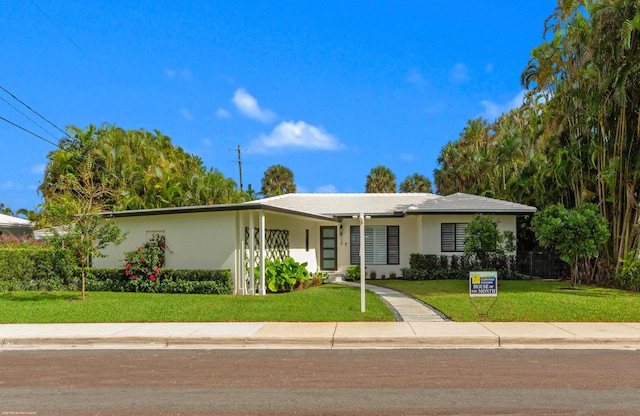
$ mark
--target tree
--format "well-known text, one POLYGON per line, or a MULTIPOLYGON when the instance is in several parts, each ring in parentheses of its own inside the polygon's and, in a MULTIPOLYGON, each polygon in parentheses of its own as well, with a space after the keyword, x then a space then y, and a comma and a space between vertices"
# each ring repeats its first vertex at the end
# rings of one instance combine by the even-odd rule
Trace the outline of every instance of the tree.
POLYGON ((296 192, 296 186, 294 183, 294 173, 288 168, 280 164, 270 166, 264 173, 261 183, 262 183, 261 194, 264 197, 271 197, 296 192))
POLYGON ((555 249, 560 255, 560 259, 570 265, 572 286, 575 286, 578 280, 580 261, 599 256, 599 246, 605 243, 609 237, 609 225, 606 219, 601 216, 596 205, 587 203, 583 203, 572 209, 567 209, 561 204, 551 205, 535 214, 531 223, 531 227, 542 247, 555 249))
POLYGON ((103 184, 96 183, 93 176, 94 168, 94 161, 89 155, 78 168, 80 176, 68 173, 61 176, 56 189, 49 201, 44 205, 43 216, 46 225, 53 226, 51 239, 53 243, 73 253, 81 269, 82 299, 85 300, 86 272, 91 257, 102 257, 101 251, 109 244, 120 244, 125 237, 112 219, 104 219, 100 213, 104 210, 105 205, 103 201, 109 192, 108 188, 103 184))
POLYGON ((200 205, 242 202, 251 199, 247 194, 238 189, 235 182, 214 169, 206 169, 200 157, 187 153, 181 148, 173 145, 170 138, 159 131, 129 130, 107 125, 98 128, 91 125, 84 130, 71 125, 68 129, 70 135, 60 140, 59 149, 50 152, 44 178, 39 190, 47 201, 59 192, 58 183, 65 174, 72 174, 79 177, 78 166, 89 156, 93 161, 92 181, 110 191, 101 195, 101 201, 109 211, 200 205))
POLYGON ((389 168, 381 165, 373 168, 366 179, 366 193, 396 193, 396 177, 389 168))
POLYGON ((490 267, 490 260, 492 255, 504 255, 515 250, 515 234, 511 231, 500 232, 497 221, 492 216, 488 215, 476 214, 465 228, 464 247, 465 255, 474 254, 484 269, 490 267))
POLYGON ((411 176, 407 176, 404 181, 400 185, 400 192, 407 193, 432 193, 432 184, 430 180, 424 176, 416 173, 411 176))

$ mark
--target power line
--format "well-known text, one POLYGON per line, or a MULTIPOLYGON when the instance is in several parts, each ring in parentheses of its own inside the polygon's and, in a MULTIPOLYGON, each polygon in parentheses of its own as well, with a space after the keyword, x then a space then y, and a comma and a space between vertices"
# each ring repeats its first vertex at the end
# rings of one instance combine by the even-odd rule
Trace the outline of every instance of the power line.
POLYGON ((79 45, 56 24, 43 10, 34 0, 30 0, 30 1, 39 11, 52 25, 56 27, 59 32, 71 43, 84 55, 86 56, 86 54, 79 45))
POLYGON ((71 138, 68 133, 57 126, 52 122, 46 118, 23 101, 21 100, 8 90, 2 86, 0 84, 0 88, 14 99, 19 102, 42 119, 69 138, 71 138))
POLYGON ((4 121, 9 124, 13 125, 13 126, 30 134, 56 147, 61 149, 59 145, 23 127, 1 116, 0 115, 0 120, 4 121))
POLYGON ((26 118, 45 132, 55 139, 57 139, 57 137, 52 133, 43 127, 32 119, 17 108, 8 101, 3 97, 0 97, 1 100, 11 107, 17 112, 24 116, 26 118))

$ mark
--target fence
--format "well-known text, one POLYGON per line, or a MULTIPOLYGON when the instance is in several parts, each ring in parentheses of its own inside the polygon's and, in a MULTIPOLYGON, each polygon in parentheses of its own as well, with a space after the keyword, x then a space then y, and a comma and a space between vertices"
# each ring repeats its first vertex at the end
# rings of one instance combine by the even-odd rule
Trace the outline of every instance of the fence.
POLYGON ((557 254, 553 252, 542 252, 526 251, 517 253, 518 271, 532 278, 567 278, 569 275, 568 265, 557 257, 557 254))

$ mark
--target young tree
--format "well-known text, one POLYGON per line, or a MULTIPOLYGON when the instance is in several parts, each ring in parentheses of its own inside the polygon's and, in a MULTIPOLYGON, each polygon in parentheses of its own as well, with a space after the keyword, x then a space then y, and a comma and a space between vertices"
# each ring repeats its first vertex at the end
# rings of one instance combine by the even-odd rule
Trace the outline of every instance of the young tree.
POLYGON ((432 193, 432 184, 430 180, 426 177, 420 174, 416 173, 411 176, 407 176, 403 182, 399 185, 400 192, 407 193, 432 193))
POLYGON ((261 182, 262 182, 261 194, 265 197, 271 197, 296 192, 296 186, 294 183, 294 173, 288 168, 280 164, 270 166, 265 172, 261 182))
POLYGON ((112 219, 104 219, 101 214, 104 207, 103 198, 109 191, 103 183, 95 184, 93 174, 93 159, 88 155, 86 159, 78 168, 79 177, 71 173, 61 176, 56 191, 50 199, 44 206, 43 213, 43 219, 46 224, 53 227, 52 241, 73 253, 81 269, 82 299, 85 300, 85 277, 90 257, 102 257, 101 251, 109 244, 119 244, 123 241, 125 236, 120 230, 112 219))
POLYGON ((570 265, 572 286, 576 285, 579 272, 580 261, 599 256, 599 247, 605 243, 609 237, 609 225, 607 220, 599 214, 597 205, 584 203, 572 209, 567 209, 560 204, 549 206, 543 210, 536 213, 532 220, 531 226, 541 246, 545 248, 552 248, 558 251, 562 260, 570 265))
POLYGON ((396 177, 389 168, 381 165, 373 168, 366 179, 366 193, 396 193, 396 177))
POLYGON ((514 233, 510 231, 500 232, 497 221, 490 215, 476 214, 465 229, 464 248, 465 255, 474 254, 483 268, 489 267, 491 256, 502 255, 515 250, 515 237, 514 233))

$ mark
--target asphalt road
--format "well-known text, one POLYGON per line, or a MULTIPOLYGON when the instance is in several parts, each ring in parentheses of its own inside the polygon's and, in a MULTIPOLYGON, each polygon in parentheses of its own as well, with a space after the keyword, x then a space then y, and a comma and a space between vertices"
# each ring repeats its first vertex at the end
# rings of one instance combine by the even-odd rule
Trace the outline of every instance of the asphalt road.
POLYGON ((183 415, 493 415, 640 415, 640 352, 603 350, 475 350, 120 350, 0 351, 0 415, 112 415, 116 414, 183 415))

